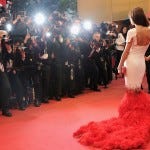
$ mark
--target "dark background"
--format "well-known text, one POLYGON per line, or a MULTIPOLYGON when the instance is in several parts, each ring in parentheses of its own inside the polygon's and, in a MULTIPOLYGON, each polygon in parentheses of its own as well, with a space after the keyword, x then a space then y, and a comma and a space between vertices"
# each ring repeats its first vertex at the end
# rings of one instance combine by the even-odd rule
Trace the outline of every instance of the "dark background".
POLYGON ((41 11, 46 13, 50 13, 54 11, 66 12, 74 14, 77 12, 77 0, 24 0, 26 1, 18 0, 12 0, 13 3, 12 8, 12 12, 26 11, 26 13, 32 15, 30 14, 34 13, 38 11, 41 11))

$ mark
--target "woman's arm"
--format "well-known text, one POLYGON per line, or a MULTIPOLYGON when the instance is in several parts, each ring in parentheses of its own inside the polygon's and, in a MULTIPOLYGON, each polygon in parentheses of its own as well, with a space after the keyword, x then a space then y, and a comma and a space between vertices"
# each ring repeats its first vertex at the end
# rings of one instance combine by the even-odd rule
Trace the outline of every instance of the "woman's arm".
POLYGON ((127 43, 124 50, 122 55, 117 69, 118 69, 118 73, 121 73, 122 67, 124 65, 124 61, 127 59, 130 49, 132 45, 132 40, 133 42, 132 38, 131 41, 127 43))

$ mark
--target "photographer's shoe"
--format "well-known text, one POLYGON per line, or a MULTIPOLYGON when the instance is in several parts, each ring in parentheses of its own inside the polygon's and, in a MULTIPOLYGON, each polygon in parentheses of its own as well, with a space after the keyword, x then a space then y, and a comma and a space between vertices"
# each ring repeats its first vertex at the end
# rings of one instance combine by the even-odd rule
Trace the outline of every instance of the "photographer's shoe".
POLYGON ((3 116, 10 117, 12 116, 12 113, 8 111, 3 111, 2 114, 3 116))
POLYGON ((38 100, 35 100, 34 105, 36 107, 40 107, 41 104, 40 103, 38 100))

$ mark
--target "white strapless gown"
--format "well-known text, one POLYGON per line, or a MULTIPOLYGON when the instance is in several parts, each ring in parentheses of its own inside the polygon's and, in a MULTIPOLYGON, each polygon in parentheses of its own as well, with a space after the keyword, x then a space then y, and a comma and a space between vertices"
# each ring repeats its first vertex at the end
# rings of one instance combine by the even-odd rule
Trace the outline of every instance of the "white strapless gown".
MULTIPOLYGON (((126 92, 121 102, 119 109, 119 113, 118 117, 111 118, 111 119, 98 122, 93 121, 86 125, 82 126, 74 133, 74 137, 78 139, 81 144, 98 148, 102 150, 131 150, 135 149, 140 150, 144 150, 150 141, 150 99, 149 95, 143 92, 126 92)), ((136 89, 141 87, 142 82, 145 71, 145 61, 144 56, 147 49, 149 45, 143 46, 138 46, 136 43, 136 31, 137 30, 133 29, 128 32, 127 39, 128 43, 133 37, 133 43, 128 56, 124 64, 126 66, 125 85, 128 89, 136 89)))

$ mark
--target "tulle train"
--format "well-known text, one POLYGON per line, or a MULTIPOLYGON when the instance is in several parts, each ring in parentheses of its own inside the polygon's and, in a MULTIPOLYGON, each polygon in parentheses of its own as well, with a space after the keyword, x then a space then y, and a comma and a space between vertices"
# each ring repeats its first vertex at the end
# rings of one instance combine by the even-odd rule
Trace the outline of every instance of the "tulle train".
POLYGON ((79 139, 79 142, 84 145, 100 148, 103 150, 108 150, 119 149, 123 150, 140 149, 144 149, 150 140, 150 101, 149 97, 146 93, 142 92, 138 93, 127 92, 123 98, 121 102, 121 104, 119 108, 119 116, 117 117, 111 118, 111 119, 99 122, 91 122, 87 125, 83 126, 78 130, 74 133, 74 137, 79 139))

